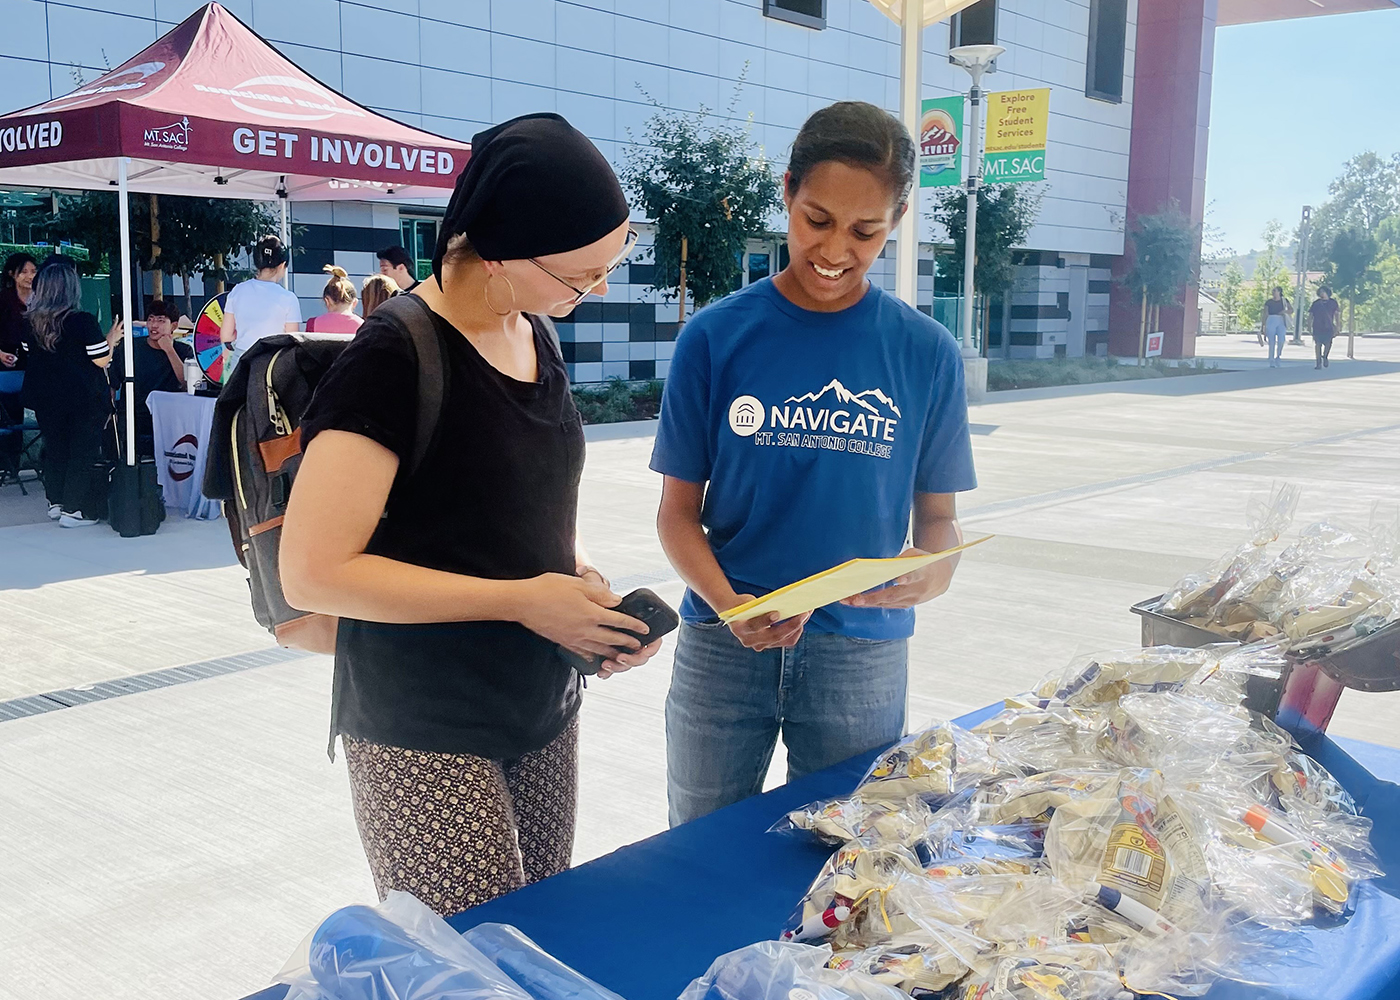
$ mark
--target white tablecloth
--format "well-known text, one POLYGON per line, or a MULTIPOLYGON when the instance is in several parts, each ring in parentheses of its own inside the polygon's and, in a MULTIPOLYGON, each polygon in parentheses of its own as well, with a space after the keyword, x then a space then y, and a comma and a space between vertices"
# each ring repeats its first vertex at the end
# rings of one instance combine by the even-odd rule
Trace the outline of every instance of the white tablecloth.
POLYGON ((157 473, 167 511, 182 511, 187 518, 216 519, 222 516, 219 503, 205 498, 201 491, 206 461, 206 451, 216 399, 209 397, 169 392, 150 392, 146 404, 152 415, 157 473))

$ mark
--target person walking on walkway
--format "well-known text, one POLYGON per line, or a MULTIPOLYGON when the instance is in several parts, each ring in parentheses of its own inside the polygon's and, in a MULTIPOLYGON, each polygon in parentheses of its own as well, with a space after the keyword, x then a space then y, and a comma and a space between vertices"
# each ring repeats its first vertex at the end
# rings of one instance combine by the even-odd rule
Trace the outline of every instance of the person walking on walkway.
POLYGON ((1340 305, 1332 296, 1332 290, 1328 285, 1321 285, 1318 290, 1318 296, 1310 306, 1309 312, 1316 355, 1316 369, 1330 367, 1330 353, 1337 329, 1340 312, 1340 305))
POLYGON ((882 290, 866 276, 905 211, 917 172, 915 144, 903 126, 885 110, 863 102, 842 102, 813 113, 794 141, 784 182, 790 262, 776 277, 762 279, 696 313, 678 339, 665 390, 651 468, 665 477, 657 525, 663 548, 687 586, 666 709, 669 816, 676 826, 760 791, 780 732, 786 746, 790 780, 898 739, 904 731, 908 644, 916 607, 947 590, 956 561, 938 562, 883 588, 784 622, 769 616, 725 627, 715 614, 849 559, 940 551, 961 543, 955 493, 976 488, 959 345, 945 327, 882 290))
POLYGON ((269 335, 298 332, 302 321, 299 298, 281 284, 288 266, 288 253, 280 238, 275 235, 268 235, 261 238, 253 249, 252 256, 256 273, 254 278, 238 283, 229 294, 224 307, 220 335, 225 348, 225 365, 241 356, 258 340, 269 335))
POLYGON ((25 343, 27 372, 22 395, 24 406, 34 410, 43 440, 43 479, 49 504, 48 515, 66 528, 92 526, 106 515, 107 472, 103 454, 103 435, 112 416, 112 399, 105 371, 124 329, 120 317, 104 336, 95 316, 81 310, 81 283, 73 260, 56 254, 47 259, 37 273, 26 314, 28 329, 25 343))
POLYGON ((1264 315, 1261 330, 1268 344, 1269 358, 1269 367, 1280 367, 1283 348, 1287 337, 1288 323, 1293 311, 1291 303, 1284 297, 1283 287, 1275 286, 1272 291, 1271 296, 1265 303, 1264 315))
POLYGON ((323 291, 323 300, 327 311, 323 314, 313 317, 306 322, 306 332, 342 334, 356 334, 364 321, 353 312, 357 297, 354 285, 343 268, 328 264, 322 268, 330 277, 323 291))
POLYGON ((658 650, 615 630, 647 632, 645 624, 612 609, 620 602, 577 543, 576 516, 585 440, 550 317, 567 316, 588 294, 605 294, 607 276, 636 244, 621 186, 601 152, 560 116, 543 113, 513 120, 478 134, 444 217, 431 277, 406 296, 374 312, 320 383, 300 430, 306 448, 283 524, 279 566, 287 600, 296 608, 340 617, 332 699, 332 738, 340 733, 349 771, 356 820, 378 891, 409 890, 440 914, 457 912, 569 867, 574 831, 581 679, 564 650, 607 656, 600 678, 642 664, 658 650), (407 307, 423 310, 441 340, 447 367, 437 431, 416 472, 406 475, 417 424, 417 357, 395 317, 407 307))

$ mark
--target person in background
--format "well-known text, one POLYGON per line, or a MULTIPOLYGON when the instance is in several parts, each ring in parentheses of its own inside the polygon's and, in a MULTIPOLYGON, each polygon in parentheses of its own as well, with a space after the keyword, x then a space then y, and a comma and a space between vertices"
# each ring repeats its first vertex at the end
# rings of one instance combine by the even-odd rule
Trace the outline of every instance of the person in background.
POLYGON ((353 312, 357 297, 355 288, 344 268, 329 264, 323 267, 323 271, 331 275, 323 291, 323 300, 327 309, 326 313, 313 317, 306 322, 306 332, 341 334, 355 334, 364 321, 353 312))
POLYGON ((1320 369, 1330 366, 1330 353, 1337 330, 1340 313, 1339 303, 1333 298, 1331 288, 1325 284, 1318 288, 1318 296, 1309 309, 1313 339, 1315 344, 1316 361, 1315 368, 1320 369))
POLYGON ((362 314, 364 319, 368 319, 375 308, 399 292, 398 287, 391 278, 382 274, 368 276, 363 282, 361 292, 362 314))
POLYGON ((679 336, 666 385, 650 468, 664 476, 657 531, 667 556, 687 586, 666 709, 668 795, 671 825, 684 823, 761 791, 779 733, 787 748, 789 780, 896 741, 904 733, 908 651, 917 606, 941 595, 950 584, 957 557, 924 567, 880 589, 780 622, 775 613, 725 626, 717 613, 853 558, 939 552, 961 543, 955 494, 976 488, 961 352, 949 330, 866 278, 906 210, 917 172, 915 143, 899 121, 878 106, 843 101, 813 113, 795 138, 784 183, 790 263, 774 277, 762 279, 695 313, 679 336))
POLYGON ((395 245, 386 247, 377 253, 380 273, 392 279, 400 292, 412 291, 419 283, 414 274, 415 262, 402 246, 395 245))
POLYGON ((33 284, 38 265, 34 258, 28 253, 16 252, 6 258, 0 283, 0 370, 11 370, 22 367, 24 358, 22 347, 25 329, 24 313, 33 293, 33 284))
POLYGON ((103 434, 113 411, 105 370, 124 329, 119 317, 105 336, 95 316, 81 310, 81 285, 75 264, 69 258, 54 254, 38 270, 27 311, 28 329, 24 345, 28 365, 23 391, 23 405, 34 410, 42 434, 44 482, 49 505, 48 515, 66 528, 95 525, 106 513, 107 473, 103 459, 103 434))
POLYGON ((1293 312, 1292 305, 1284 296, 1284 289, 1280 286, 1274 286, 1271 296, 1266 302, 1261 330, 1267 342, 1269 353, 1269 367, 1280 367, 1282 352, 1287 336, 1289 319, 1293 312))
POLYGON ((225 367, 230 363, 229 351, 236 358, 244 353, 259 339, 269 335, 298 332, 302 320, 299 299, 282 285, 288 262, 288 254, 282 241, 275 235, 266 235, 259 240, 252 252, 255 278, 238 283, 229 294, 224 307, 220 335, 225 348, 225 367))
MULTIPOLYGON (((137 447, 138 456, 154 455, 152 416, 145 401, 152 392, 181 392, 185 390, 184 361, 194 356, 193 347, 174 339, 179 319, 179 308, 172 300, 153 301, 146 313, 147 335, 136 339, 133 345, 137 447)), ((125 368, 123 352, 116 352, 108 369, 109 384, 117 394, 124 390, 125 368)), ((118 406, 117 411, 119 431, 124 433, 125 406, 118 406)))
POLYGON ((384 308, 372 314, 320 383, 300 428, 306 448, 282 527, 279 567, 288 602, 300 609, 339 616, 332 701, 332 735, 341 734, 358 828, 378 891, 409 890, 437 913, 449 915, 568 868, 574 835, 581 679, 563 649, 606 656, 600 677, 642 664, 659 649, 614 630, 648 628, 614 609, 620 601, 578 545, 576 519, 585 440, 550 317, 566 316, 589 294, 605 294, 607 276, 636 244, 623 191, 602 153, 558 115, 530 115, 477 134, 447 210, 429 280, 397 303, 424 312, 440 338, 448 374, 437 434, 412 475, 403 468, 415 452, 418 365, 413 345, 384 308))
MULTIPOLYGON (((24 314, 32 293, 37 264, 29 253, 17 252, 6 258, 0 282, 0 372, 22 369, 25 363, 25 353, 22 346, 27 327, 24 314)), ((0 424, 20 424, 24 415, 19 393, 0 394, 0 424)), ((10 457, 8 464, 17 464, 22 448, 22 435, 8 435, 0 445, 10 457)))

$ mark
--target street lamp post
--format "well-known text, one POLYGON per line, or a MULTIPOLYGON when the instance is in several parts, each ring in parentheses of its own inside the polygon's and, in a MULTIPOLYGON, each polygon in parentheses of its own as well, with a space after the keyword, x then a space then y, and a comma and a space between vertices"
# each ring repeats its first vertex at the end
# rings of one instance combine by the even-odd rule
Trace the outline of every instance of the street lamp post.
POLYGON ((1311 206, 1305 205, 1302 210, 1300 231, 1299 266, 1296 301, 1295 318, 1295 330, 1292 343, 1296 345, 1302 345, 1301 330, 1302 315, 1304 308, 1305 285, 1307 270, 1307 260, 1311 210, 1311 206))
POLYGON ((995 59, 1006 51, 1002 46, 986 44, 958 46, 949 51, 950 58, 970 74, 972 83, 969 93, 970 108, 966 127, 967 173, 963 309, 960 318, 962 348, 964 357, 977 356, 972 341, 975 284, 977 196, 980 187, 982 167, 981 139, 982 93, 980 86, 982 75, 990 69, 995 59))

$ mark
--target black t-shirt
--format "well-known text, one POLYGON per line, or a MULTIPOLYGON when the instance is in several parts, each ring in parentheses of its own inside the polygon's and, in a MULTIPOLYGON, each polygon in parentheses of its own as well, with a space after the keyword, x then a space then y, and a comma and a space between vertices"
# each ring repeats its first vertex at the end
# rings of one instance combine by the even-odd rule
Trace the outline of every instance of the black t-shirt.
POLYGON ((1310 309, 1313 336, 1320 338, 1331 338, 1335 336, 1337 321, 1341 308, 1335 299, 1326 299, 1318 298, 1311 304, 1310 309))
POLYGON ((1270 298, 1266 303, 1267 315, 1283 315, 1287 307, 1286 301, 1270 298))
MULTIPOLYGON (((542 321, 533 320, 539 382, 521 383, 496 370, 447 321, 434 317, 447 359, 447 386, 434 441, 416 474, 409 476, 416 423, 417 369, 412 343, 386 320, 371 315, 319 385, 301 428, 306 445, 321 431, 335 428, 369 437, 399 455, 400 469, 367 552, 430 568, 490 579, 526 579, 550 572, 575 573, 575 525, 585 442, 562 359, 542 321)), ((331 731, 387 745, 508 760, 542 748, 560 734, 578 711, 580 679, 553 643, 514 622, 391 624, 341 619, 337 643, 331 731)))
MULTIPOLYGON (((0 352, 17 356, 16 368, 24 367, 26 360, 22 346, 26 327, 24 315, 26 307, 14 288, 4 288, 0 293, 0 352)), ((2 364, 0 370, 6 370, 2 364)))
MULTIPOLYGON (((151 415, 146 405, 146 399, 153 391, 182 392, 182 382, 176 375, 164 350, 152 348, 147 337, 140 337, 133 344, 136 424, 138 433, 148 435, 153 432, 151 415)), ((118 349, 107 370, 111 387, 118 392, 123 391, 125 372, 124 350, 118 349)), ((194 353, 190 345, 175 340, 173 347, 181 361, 193 357, 194 353)), ((118 414, 124 421, 125 407, 118 407, 118 414)))
POLYGON ((51 352, 42 348, 31 326, 26 322, 24 346, 27 358, 27 372, 23 388, 24 405, 35 410, 85 407, 110 408, 111 399, 105 372, 93 362, 109 356, 111 350, 95 317, 87 312, 73 311, 64 318, 60 335, 51 352))

